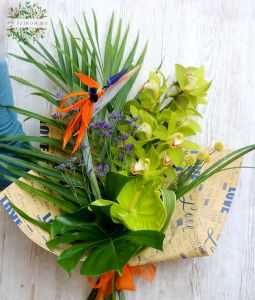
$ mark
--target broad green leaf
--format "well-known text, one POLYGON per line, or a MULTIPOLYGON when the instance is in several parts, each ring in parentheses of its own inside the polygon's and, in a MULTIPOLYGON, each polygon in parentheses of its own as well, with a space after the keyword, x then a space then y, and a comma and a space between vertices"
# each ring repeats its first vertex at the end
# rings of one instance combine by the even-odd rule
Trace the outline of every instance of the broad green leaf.
POLYGON ((142 247, 134 243, 125 241, 126 240, 116 242, 109 238, 108 241, 104 242, 100 244, 90 253, 85 261, 82 266, 81 271, 81 275, 92 276, 97 276, 105 273, 111 270, 116 270, 120 274, 122 269, 128 262, 137 252, 140 248, 142 247))
POLYGON ((92 247, 97 243, 95 242, 84 242, 86 243, 81 243, 73 246, 63 251, 57 259, 57 263, 71 276, 72 273, 74 269, 81 259, 86 253, 87 250, 92 247))
POLYGON ((94 221, 95 219, 95 214, 90 211, 86 208, 82 208, 74 213, 61 215, 56 218, 52 224, 51 233, 53 237, 57 235, 58 234, 62 234, 71 231, 75 230, 78 231, 84 231, 95 232, 95 235, 97 232, 101 232, 100 228, 98 226, 94 221))
POLYGON ((129 232, 123 234, 119 237, 115 239, 117 242, 121 240, 126 240, 142 245, 149 247, 151 247, 162 251, 163 249, 163 243, 165 236, 162 232, 155 231, 151 230, 143 230, 139 231, 129 232))
POLYGON ((69 232, 65 234, 58 236, 52 239, 46 243, 47 247, 51 250, 53 250, 59 245, 65 243, 72 243, 76 241, 101 241, 105 239, 105 235, 103 232, 89 231, 83 230, 85 231, 78 232, 80 231, 74 232, 69 232))
POLYGON ((116 200, 119 193, 125 184, 133 178, 131 177, 124 176, 118 173, 110 172, 109 172, 106 177, 106 193, 109 200, 110 198, 113 202, 114 201, 116 200))

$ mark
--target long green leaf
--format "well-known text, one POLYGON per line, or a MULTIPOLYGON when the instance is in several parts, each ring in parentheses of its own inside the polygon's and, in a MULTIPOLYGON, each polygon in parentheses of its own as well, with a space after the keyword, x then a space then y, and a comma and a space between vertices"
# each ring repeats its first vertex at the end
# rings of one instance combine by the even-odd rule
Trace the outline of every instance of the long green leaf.
POLYGON ((102 63, 101 58, 97 50, 97 48, 94 41, 89 25, 86 18, 85 14, 83 12, 83 17, 86 29, 87 35, 88 33, 89 40, 92 47, 93 51, 94 52, 98 63, 100 67, 101 71, 103 71, 102 63))
POLYGON ((49 233, 51 232, 51 224, 45 223, 47 222, 39 221, 37 220, 32 218, 21 210, 16 206, 8 199, 12 207, 16 212, 19 215, 24 219, 29 222, 35 225, 49 233))
POLYGON ((178 199, 183 196, 191 190, 193 189, 212 176, 219 172, 227 166, 229 165, 241 157, 250 152, 255 150, 255 144, 249 146, 247 146, 232 152, 221 159, 214 164, 206 170, 198 177, 190 183, 185 186, 176 192, 176 196, 177 198, 178 199))
MULTIPOLYGON (((62 53, 61 54, 58 50, 57 52, 59 61, 60 68, 62 72, 65 78, 67 76, 65 63, 64 60, 62 53)), ((57 48, 61 48, 61 46, 57 35, 54 27, 52 21, 51 24, 54 36, 55 41, 55 45, 57 48)))
POLYGON ((33 194, 41 198, 46 201, 55 205, 64 211, 69 212, 67 213, 72 213, 79 209, 79 206, 76 205, 71 202, 68 202, 58 198, 48 193, 36 188, 13 177, 5 174, 2 172, 0 172, 1 176, 11 181, 24 190, 33 194))
POLYGON ((117 73, 120 67, 121 63, 123 59, 123 57, 125 50, 127 39, 129 32, 130 26, 129 24, 124 34, 124 36, 121 43, 120 47, 118 51, 112 68, 112 72, 113 74, 117 73))
MULTIPOLYGON (((70 88, 72 89, 73 85, 73 71, 72 66, 69 60, 65 57, 66 74, 67 78, 67 82, 70 88)), ((67 38, 64 27, 61 21, 60 22, 61 30, 63 42, 64 48, 64 50, 67 55, 67 56, 71 57, 69 46, 67 38)))
POLYGON ((31 118, 36 119, 42 122, 53 126, 61 129, 65 129, 66 127, 66 125, 62 123, 57 121, 43 116, 17 107, 11 106, 6 106, 0 105, 0 107, 6 107, 4 108, 9 109, 13 111, 14 111, 19 114, 24 115, 31 118))
POLYGON ((105 47, 104 58, 104 79, 105 81, 110 77, 111 73, 111 69, 113 61, 112 52, 112 35, 114 20, 114 13, 113 13, 111 18, 110 23, 108 30, 105 47))
POLYGON ((3 144, 0 143, 0 149, 3 149, 13 151, 27 156, 28 160, 31 156, 35 157, 48 161, 49 161, 60 164, 62 163, 66 163, 67 160, 63 158, 48 154, 46 154, 40 151, 36 151, 31 148, 29 149, 22 148, 14 146, 3 144))
MULTIPOLYGON (((114 98, 111 102, 113 104, 115 112, 119 113, 122 112, 124 106, 128 95, 130 91, 130 90, 134 83, 139 73, 139 70, 126 84, 122 89, 114 98)), ((137 61, 136 66, 139 65, 141 65, 144 59, 147 49, 148 44, 147 43, 137 61)))
POLYGON ((1 159, 6 162, 6 161, 18 166, 30 169, 42 174, 51 178, 54 178, 60 181, 69 180, 67 181, 73 182, 74 185, 80 186, 82 185, 82 181, 81 181, 77 178, 70 175, 65 174, 64 176, 59 172, 55 170, 47 165, 47 167, 26 161, 22 159, 15 158, 11 156, 0 154, 0 159, 1 159))
POLYGON ((47 188, 57 193, 66 199, 76 203, 80 205, 79 201, 74 195, 71 191, 70 188, 66 188, 56 183, 57 182, 53 183, 50 181, 23 171, 10 166, 9 165, 5 163, 0 161, 0 165, 1 165, 6 169, 12 173, 20 177, 26 178, 33 181, 37 182, 47 188))

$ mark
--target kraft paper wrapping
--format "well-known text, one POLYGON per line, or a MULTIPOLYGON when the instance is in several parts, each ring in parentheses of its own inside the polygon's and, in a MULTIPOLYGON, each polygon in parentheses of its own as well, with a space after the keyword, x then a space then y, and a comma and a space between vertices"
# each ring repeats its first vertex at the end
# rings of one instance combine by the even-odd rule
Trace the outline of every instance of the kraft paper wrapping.
MULTIPOLYGON (((177 200, 176 207, 167 230, 165 239, 163 252, 149 248, 132 260, 131 264, 135 265, 174 259, 183 259, 195 257, 212 255, 216 247, 229 211, 236 192, 240 173, 240 169, 232 169, 227 171, 221 172, 212 177, 190 193, 177 200)), ((0 193, 0 201, 10 217, 29 238, 44 249, 49 250, 45 244, 50 237, 47 233, 20 217, 13 209, 9 201, 33 218, 51 223, 60 213, 59 209, 53 205, 23 190, 14 184, 12 184, 0 193)), ((54 129, 41 123, 41 134, 50 137, 56 137, 60 133, 54 129)), ((213 155, 212 163, 229 152, 225 150, 213 155)), ((50 153, 55 153, 53 149, 47 145, 41 145, 41 150, 50 153)), ((53 253, 58 254, 68 245, 64 245, 60 248, 56 249, 53 253)), ((46 190, 42 185, 29 181, 33 185, 41 189, 46 190)), ((237 160, 233 166, 241 166, 241 160, 237 160)), ((21 180, 28 182, 25 178, 21 180)))

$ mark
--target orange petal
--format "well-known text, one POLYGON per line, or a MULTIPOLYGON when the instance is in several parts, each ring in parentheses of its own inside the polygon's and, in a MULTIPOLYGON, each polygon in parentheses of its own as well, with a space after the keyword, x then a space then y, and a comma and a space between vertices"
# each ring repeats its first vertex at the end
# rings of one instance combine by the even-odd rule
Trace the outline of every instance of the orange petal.
POLYGON ((78 92, 74 92, 66 95, 62 100, 60 106, 60 108, 62 108, 68 99, 69 99, 76 96, 88 96, 88 94, 89 93, 80 91, 78 92))
POLYGON ((146 281, 151 282, 155 279, 156 273, 156 266, 153 264, 145 264, 147 265, 135 266, 131 266, 129 267, 131 272, 133 275, 141 278, 146 281))
POLYGON ((82 125, 81 127, 75 135, 78 134, 77 140, 74 148, 72 152, 73 153, 77 151, 82 142, 82 140, 86 132, 86 131, 91 119, 93 111, 93 103, 89 101, 90 102, 86 102, 82 109, 82 125))
POLYGON ((94 104, 90 101, 86 103, 85 104, 82 109, 83 113, 82 114, 82 119, 83 123, 87 124, 88 126, 91 120, 91 116, 92 118, 94 104))
POLYGON ((117 278, 116 283, 116 289, 121 290, 127 290, 134 291, 136 290, 136 286, 133 280, 132 274, 128 265, 126 265, 122 270, 122 274, 117 278))
POLYGON ((82 142, 82 140, 86 132, 87 126, 86 124, 83 124, 78 132, 78 134, 76 142, 73 150, 72 153, 75 153, 81 144, 82 142))
POLYGON ((80 122, 81 122, 82 111, 78 112, 71 122, 69 124, 65 132, 63 139, 63 149, 64 149, 67 143, 71 137, 73 133, 73 132, 78 124, 80 122))
POLYGON ((75 73, 76 76, 80 79, 82 83, 90 87, 98 88, 100 87, 98 83, 96 82, 91 78, 81 73, 75 73))
POLYGON ((89 285, 93 288, 99 288, 104 286, 113 278, 114 272, 115 271, 110 271, 106 273, 101 275, 98 283, 94 283, 93 281, 93 277, 89 276, 87 278, 89 285))
POLYGON ((68 112, 74 109, 79 107, 83 104, 87 102, 89 100, 88 96, 87 98, 84 98, 80 100, 73 105, 65 108, 60 108, 56 111, 61 112, 68 112))

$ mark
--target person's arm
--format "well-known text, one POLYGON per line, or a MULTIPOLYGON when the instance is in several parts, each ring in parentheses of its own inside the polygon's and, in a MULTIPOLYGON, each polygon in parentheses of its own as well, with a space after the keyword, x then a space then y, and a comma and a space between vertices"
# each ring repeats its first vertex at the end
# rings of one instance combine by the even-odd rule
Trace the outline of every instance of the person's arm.
MULTIPOLYGON (((5 136, 24 135, 21 125, 17 119, 17 114, 0 106, 0 136, 5 136)), ((8 68, 5 61, 0 59, 0 105, 14 105, 11 84, 9 78, 8 68)), ((0 190, 2 190, 10 184, 10 182, 0 176, 0 190)), ((4 150, 0 148, 0 153, 11 155, 15 155, 12 153, 4 150)), ((18 142, 9 142, 8 144, 19 146, 22 144, 18 142)), ((0 166, 0 172, 8 173, 8 172, 0 166)))

